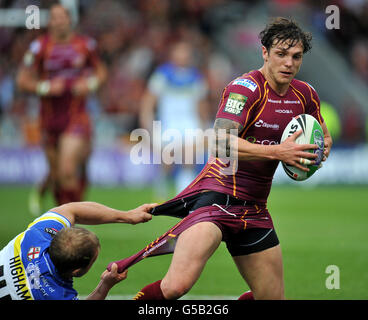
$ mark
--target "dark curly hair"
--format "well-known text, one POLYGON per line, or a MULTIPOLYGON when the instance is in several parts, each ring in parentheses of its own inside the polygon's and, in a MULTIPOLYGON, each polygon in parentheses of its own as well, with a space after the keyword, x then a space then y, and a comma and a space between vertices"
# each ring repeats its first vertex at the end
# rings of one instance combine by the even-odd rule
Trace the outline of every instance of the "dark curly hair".
POLYGON ((288 45, 288 49, 296 45, 301 40, 303 47, 303 53, 308 52, 312 47, 311 40, 312 42, 312 36, 310 32, 305 32, 300 28, 296 22, 290 19, 285 18, 281 17, 277 17, 272 20, 259 35, 262 45, 268 50, 274 45, 276 45, 281 42, 282 43, 286 42, 288 45))

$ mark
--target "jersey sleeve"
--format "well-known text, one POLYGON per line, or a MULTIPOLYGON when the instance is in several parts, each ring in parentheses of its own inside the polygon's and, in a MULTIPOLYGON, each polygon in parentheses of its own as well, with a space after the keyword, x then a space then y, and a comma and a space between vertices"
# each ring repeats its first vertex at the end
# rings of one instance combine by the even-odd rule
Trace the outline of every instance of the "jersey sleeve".
POLYGON ((216 118, 225 118, 240 123, 244 128, 249 121, 251 113, 258 101, 260 101, 261 91, 257 84, 253 81, 249 79, 236 79, 229 84, 224 90, 220 101, 218 110, 216 118))
POLYGON ((200 100, 205 99, 208 93, 208 88, 207 83, 204 78, 205 77, 199 76, 197 81, 196 84, 195 89, 196 87, 196 93, 199 101, 200 100))
POLYGON ((23 66, 27 68, 33 68, 38 71, 41 65, 42 58, 43 42, 43 38, 39 38, 32 41, 23 57, 23 66))
POLYGON ((151 76, 148 81, 148 82, 147 86, 149 91, 153 94, 157 96, 159 96, 165 91, 166 85, 166 77, 163 71, 159 69, 157 69, 151 76))
POLYGON ((90 37, 85 37, 84 42, 85 40, 85 46, 87 54, 87 62, 89 66, 96 67, 100 62, 101 61, 97 50, 97 44, 96 40, 90 37))
POLYGON ((71 227, 71 224, 69 220, 62 215, 55 212, 49 211, 47 212, 36 219, 30 224, 28 225, 28 229, 38 229, 43 234, 45 238, 49 238, 50 239, 59 231, 64 228, 71 227))
POLYGON ((320 124, 324 122, 323 118, 321 114, 320 101, 319 97, 316 91, 311 85, 307 84, 306 83, 308 90, 308 105, 307 103, 305 112, 311 115, 317 119, 320 124))

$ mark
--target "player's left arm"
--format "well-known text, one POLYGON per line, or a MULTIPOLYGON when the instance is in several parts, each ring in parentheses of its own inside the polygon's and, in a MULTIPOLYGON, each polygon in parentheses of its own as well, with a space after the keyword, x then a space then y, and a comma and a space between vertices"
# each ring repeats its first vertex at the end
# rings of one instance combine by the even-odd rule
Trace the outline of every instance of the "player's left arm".
POLYGON ((107 77, 107 69, 104 63, 101 59, 97 51, 97 43, 94 39, 90 38, 87 38, 86 42, 87 52, 88 65, 90 65, 93 69, 92 73, 93 74, 88 77, 87 81, 93 82, 94 77, 96 80, 96 85, 88 83, 89 87, 89 90, 92 91, 96 90, 106 81, 107 77))
POLYGON ((330 153, 332 147, 333 141, 331 136, 329 132, 325 122, 323 121, 321 125, 324 135, 324 156, 322 160, 322 161, 326 161, 330 153))
POLYGON ((97 91, 106 80, 107 78, 107 70, 106 66, 99 56, 98 57, 96 42, 94 39, 87 39, 86 44, 87 64, 91 67, 92 73, 87 76, 83 76, 78 79, 73 86, 72 90, 75 96, 83 96, 93 92, 97 91))
POLYGON ((148 212, 157 204, 144 204, 132 210, 124 211, 116 209, 94 202, 84 201, 86 202, 71 202, 51 209, 50 211, 58 213, 68 219, 72 225, 77 224, 94 225, 112 223, 121 223, 134 224, 146 222, 152 219, 152 215, 148 212))
MULTIPOLYGON (((96 63, 94 67, 94 72, 92 76, 96 77, 96 78, 98 82, 99 86, 103 84, 106 81, 107 77, 107 69, 104 63, 99 59, 96 63)), ((93 91, 93 88, 92 89, 93 91)))
POLYGON ((322 128, 324 135, 324 156, 322 160, 322 161, 326 161, 330 153, 332 147, 333 141, 325 122, 321 114, 320 100, 317 92, 310 84, 306 83, 309 92, 306 94, 308 103, 307 106, 306 113, 310 114, 316 118, 319 122, 322 128))
POLYGON ((102 61, 98 61, 94 67, 94 70, 92 74, 87 77, 81 77, 74 83, 72 91, 74 95, 79 96, 84 96, 91 93, 96 92, 106 80, 107 74, 107 70, 105 65, 102 61))

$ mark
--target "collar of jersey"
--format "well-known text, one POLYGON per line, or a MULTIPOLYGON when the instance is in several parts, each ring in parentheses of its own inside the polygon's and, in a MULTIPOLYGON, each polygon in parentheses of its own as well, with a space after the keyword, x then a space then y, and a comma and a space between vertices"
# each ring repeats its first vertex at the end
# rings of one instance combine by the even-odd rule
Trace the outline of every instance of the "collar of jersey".
POLYGON ((41 257, 38 262, 38 266, 42 275, 46 275, 49 274, 57 283, 65 285, 72 286, 73 281, 71 280, 67 280, 61 277, 53 263, 49 255, 47 250, 43 252, 41 257))

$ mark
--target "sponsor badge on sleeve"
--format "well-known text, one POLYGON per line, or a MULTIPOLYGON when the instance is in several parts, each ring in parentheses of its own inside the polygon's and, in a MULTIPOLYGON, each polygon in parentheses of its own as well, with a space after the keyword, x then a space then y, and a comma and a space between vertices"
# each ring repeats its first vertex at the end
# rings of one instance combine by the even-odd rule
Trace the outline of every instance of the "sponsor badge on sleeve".
POLYGON ((246 102, 248 98, 248 97, 242 95, 237 93, 230 92, 229 96, 224 109, 225 112, 239 116, 242 112, 244 108, 246 102))

